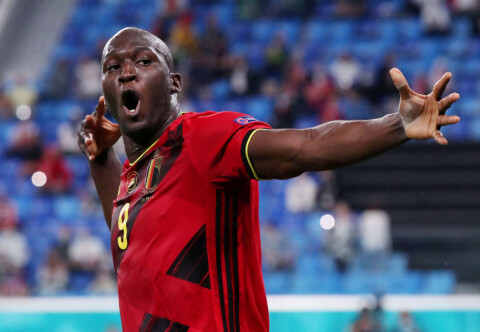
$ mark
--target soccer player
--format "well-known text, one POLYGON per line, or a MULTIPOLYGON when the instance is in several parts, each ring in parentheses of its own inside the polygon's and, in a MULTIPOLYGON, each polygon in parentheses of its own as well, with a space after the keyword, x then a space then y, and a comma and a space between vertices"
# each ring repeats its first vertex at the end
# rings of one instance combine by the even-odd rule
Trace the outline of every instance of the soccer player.
POLYGON ((102 55, 102 84, 104 95, 100 98, 94 114, 86 116, 79 131, 79 147, 88 158, 90 168, 111 234, 111 249, 117 276, 120 311, 124 331, 175 331, 260 332, 269 330, 267 302, 261 271, 261 253, 258 214, 258 189, 256 179, 289 179, 304 172, 330 169, 346 165, 377 155, 410 139, 433 139, 440 144, 448 143, 438 129, 442 126, 457 123, 460 118, 443 114, 460 96, 456 93, 441 97, 452 74, 447 73, 439 80, 430 95, 420 95, 411 90, 399 69, 392 69, 391 76, 401 96, 398 112, 370 121, 337 121, 302 130, 286 129, 273 130, 266 124, 242 113, 228 112, 181 113, 177 97, 182 87, 181 75, 175 73, 171 54, 168 48, 160 39, 141 29, 127 28, 120 31, 107 42, 102 55), (122 166, 111 147, 121 135, 123 139, 128 159, 122 166), (107 107, 118 124, 108 121, 104 116, 107 107))

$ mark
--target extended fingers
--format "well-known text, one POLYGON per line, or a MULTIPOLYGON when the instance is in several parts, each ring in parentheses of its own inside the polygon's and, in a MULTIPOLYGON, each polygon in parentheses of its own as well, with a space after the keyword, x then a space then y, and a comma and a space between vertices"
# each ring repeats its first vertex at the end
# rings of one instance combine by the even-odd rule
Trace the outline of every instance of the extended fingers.
POLYGON ((439 126, 443 126, 455 124, 459 122, 461 117, 455 116, 440 115, 437 120, 437 125, 439 126))
POLYGON ((438 80, 434 86, 433 91, 436 100, 440 100, 441 99, 444 92, 449 81, 450 81, 452 74, 449 72, 447 72, 441 77, 439 81, 438 80))
POLYGON ((452 104, 460 99, 460 95, 457 93, 452 93, 439 101, 438 105, 440 112, 440 114, 443 114, 450 108, 452 104))
POLYGON ((401 100, 405 100, 410 98, 410 88, 406 79, 403 74, 400 70, 396 68, 392 68, 390 71, 390 74, 394 84, 400 94, 401 100))
POLYGON ((442 145, 446 145, 448 142, 443 135, 439 130, 435 130, 433 133, 433 138, 437 143, 442 145))

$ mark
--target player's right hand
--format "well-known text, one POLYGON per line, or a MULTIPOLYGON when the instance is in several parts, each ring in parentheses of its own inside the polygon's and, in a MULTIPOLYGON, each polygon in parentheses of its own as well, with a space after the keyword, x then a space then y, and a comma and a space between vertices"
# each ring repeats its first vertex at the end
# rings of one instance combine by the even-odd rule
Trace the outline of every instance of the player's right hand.
POLYGON ((96 157, 105 151, 115 143, 120 138, 121 134, 118 125, 113 123, 104 117, 104 115, 106 110, 104 98, 105 97, 101 96, 95 110, 91 115, 87 115, 81 124, 81 126, 78 132, 78 145, 83 154, 91 161, 95 160, 96 157))

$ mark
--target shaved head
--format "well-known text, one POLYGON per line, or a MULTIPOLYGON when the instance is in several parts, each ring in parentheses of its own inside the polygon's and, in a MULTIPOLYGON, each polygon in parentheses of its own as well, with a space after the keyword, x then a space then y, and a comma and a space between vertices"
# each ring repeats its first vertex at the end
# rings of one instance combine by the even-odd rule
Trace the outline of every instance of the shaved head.
POLYGON ((114 35, 106 44, 103 50, 102 55, 102 65, 106 58, 111 52, 113 49, 112 42, 120 36, 124 36, 125 35, 129 38, 133 39, 137 42, 151 48, 163 56, 171 72, 175 71, 174 70, 174 65, 172 56, 170 51, 168 47, 161 39, 149 32, 145 30, 139 28, 133 27, 128 27, 121 30, 114 35))

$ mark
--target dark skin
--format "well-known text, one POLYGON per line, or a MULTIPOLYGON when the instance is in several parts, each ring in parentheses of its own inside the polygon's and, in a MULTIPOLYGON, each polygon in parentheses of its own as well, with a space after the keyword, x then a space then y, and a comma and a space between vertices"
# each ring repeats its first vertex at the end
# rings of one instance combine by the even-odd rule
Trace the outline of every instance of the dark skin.
MULTIPOLYGON (((102 85, 105 97, 100 97, 95 113, 86 116, 79 131, 79 147, 88 158, 91 172, 102 204, 107 225, 110 227, 113 204, 120 182, 122 167, 111 146, 122 136, 129 161, 133 162, 154 142, 162 135, 166 127, 179 116, 180 111, 176 96, 181 90, 181 76, 174 73, 169 50, 160 40, 143 30, 128 27, 118 33, 106 44, 102 59, 103 72, 102 85), (132 111, 125 107, 121 94, 128 90, 134 91, 139 100, 137 107, 132 111), (118 124, 108 121, 104 116, 106 110, 105 102, 118 124)), ((296 176, 306 171, 318 171, 341 167, 378 155, 410 139, 425 140, 431 138, 443 145, 448 143, 439 130, 441 126, 454 124, 460 121, 459 117, 445 115, 446 110, 460 97, 457 92, 442 98, 443 93, 451 77, 447 72, 437 83, 430 95, 421 95, 411 90, 402 73, 394 68, 390 73, 400 95, 399 111, 381 118, 364 121, 336 121, 305 129, 277 129, 257 131, 252 137, 249 145, 248 154, 259 177, 267 179, 284 179, 296 176)))

